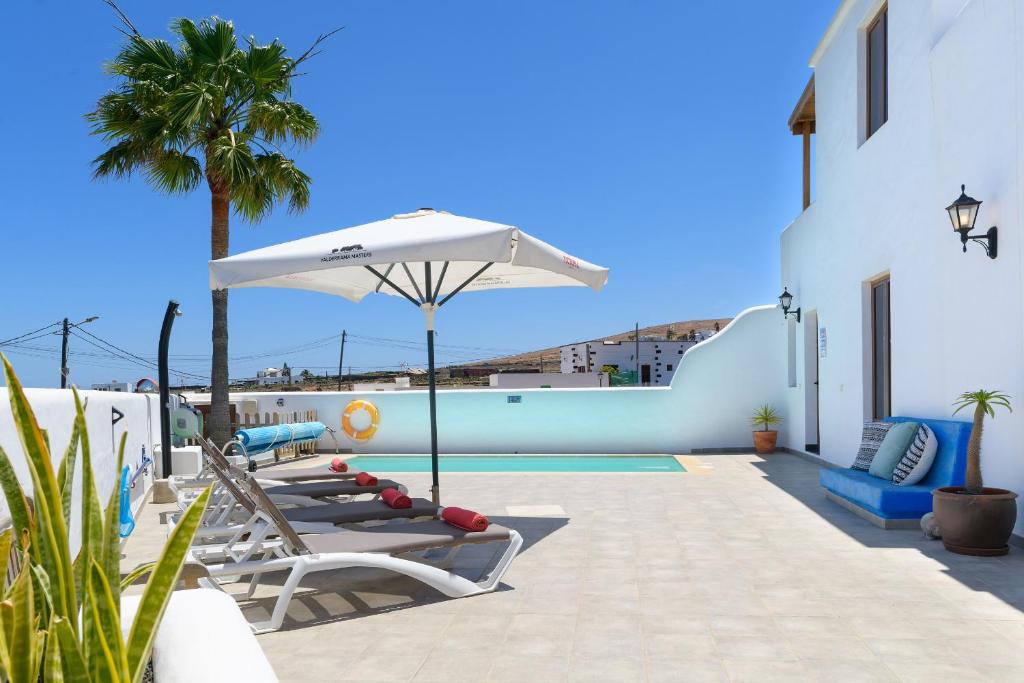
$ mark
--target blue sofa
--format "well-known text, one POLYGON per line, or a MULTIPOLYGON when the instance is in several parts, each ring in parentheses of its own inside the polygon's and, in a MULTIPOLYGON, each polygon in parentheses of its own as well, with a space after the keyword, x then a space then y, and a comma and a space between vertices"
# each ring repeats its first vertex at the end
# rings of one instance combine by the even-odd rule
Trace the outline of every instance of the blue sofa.
POLYGON ((886 528, 911 525, 932 510, 932 491, 938 487, 963 485, 967 445, 972 425, 966 422, 908 417, 891 417, 884 420, 891 422, 918 422, 927 424, 935 433, 938 443, 935 461, 925 478, 916 485, 898 486, 890 481, 875 477, 865 471, 837 468, 820 470, 819 480, 830 498, 875 523, 886 528))

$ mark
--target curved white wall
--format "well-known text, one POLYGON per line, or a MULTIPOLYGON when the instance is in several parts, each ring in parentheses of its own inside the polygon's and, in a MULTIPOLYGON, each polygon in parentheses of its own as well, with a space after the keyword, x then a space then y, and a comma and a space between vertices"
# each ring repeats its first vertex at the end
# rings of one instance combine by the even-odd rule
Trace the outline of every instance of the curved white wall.
MULTIPOLYGON (((639 388, 439 390, 437 396, 439 447, 443 453, 601 453, 686 452, 696 448, 751 446, 749 416, 758 405, 767 402, 782 407, 785 394, 785 357, 782 314, 772 305, 746 309, 720 333, 685 353, 670 387, 639 388), (508 403, 508 395, 522 396, 521 403, 508 403)), ((421 453, 430 451, 427 391, 367 393, 347 392, 232 394, 233 398, 257 399, 259 412, 316 410, 322 421, 337 430, 340 444, 362 453, 421 453), (373 402, 381 413, 380 427, 371 442, 354 445, 340 431, 340 414, 347 404, 358 397, 373 402), (283 408, 275 404, 279 398, 285 399, 283 408)), ((334 446, 329 437, 321 442, 324 449, 334 446)))

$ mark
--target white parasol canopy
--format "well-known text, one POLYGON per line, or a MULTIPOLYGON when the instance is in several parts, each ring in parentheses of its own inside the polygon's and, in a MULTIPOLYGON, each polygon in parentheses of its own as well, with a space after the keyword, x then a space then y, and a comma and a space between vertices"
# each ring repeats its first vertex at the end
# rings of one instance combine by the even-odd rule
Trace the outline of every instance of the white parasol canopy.
POLYGON ((335 294, 356 302, 373 292, 403 296, 399 291, 365 266, 372 267, 394 285, 422 300, 444 299, 468 280, 463 291, 503 288, 585 286, 599 292, 607 280, 608 270, 571 256, 513 226, 479 220, 425 208, 416 212, 247 252, 210 262, 210 289, 242 287, 277 287, 303 289, 335 294), (432 263, 432 291, 428 293, 424 263, 432 263), (491 264, 483 273, 471 277, 487 264, 491 264))
POLYGON ((599 292, 607 280, 608 270, 569 255, 515 227, 455 215, 427 208, 412 213, 247 252, 209 262, 211 290, 241 287, 274 287, 300 289, 334 294, 356 302, 373 292, 405 297, 426 315, 433 488, 433 502, 439 503, 436 391, 433 340, 435 311, 459 292, 505 288, 585 286, 599 292))

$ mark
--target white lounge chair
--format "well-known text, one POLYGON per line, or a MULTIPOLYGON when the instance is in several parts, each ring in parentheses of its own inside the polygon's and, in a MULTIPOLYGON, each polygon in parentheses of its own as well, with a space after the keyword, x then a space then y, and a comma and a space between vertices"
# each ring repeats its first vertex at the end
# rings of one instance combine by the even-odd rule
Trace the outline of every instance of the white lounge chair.
POLYGON ((263 573, 289 571, 269 620, 251 624, 256 633, 275 630, 282 625, 288 606, 303 577, 310 573, 357 567, 385 569, 415 578, 450 597, 464 597, 494 591, 522 545, 522 537, 514 530, 492 524, 484 531, 476 532, 465 531, 441 521, 429 521, 412 524, 391 524, 357 529, 342 529, 331 533, 299 534, 269 498, 257 481, 250 479, 244 483, 264 522, 264 529, 272 528, 277 538, 266 541, 267 532, 262 530, 228 549, 230 555, 240 559, 217 563, 204 563, 209 557, 202 546, 190 549, 189 560, 203 563, 211 578, 200 581, 220 588, 217 577, 252 576, 248 590, 235 598, 251 599, 263 573), (453 552, 464 545, 507 541, 509 545, 490 573, 475 582, 439 567, 426 563, 422 558, 410 559, 400 556, 437 549, 448 549, 453 552))

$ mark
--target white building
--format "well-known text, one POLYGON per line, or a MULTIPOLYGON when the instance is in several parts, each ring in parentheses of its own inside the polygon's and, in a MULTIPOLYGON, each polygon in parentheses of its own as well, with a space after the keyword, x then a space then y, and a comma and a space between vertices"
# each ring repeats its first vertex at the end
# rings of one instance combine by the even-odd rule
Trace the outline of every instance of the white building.
POLYGON ((544 388, 593 388, 610 386, 608 373, 604 372, 554 373, 494 373, 489 376, 489 387, 499 389, 544 388))
POLYGON ((133 392, 133 386, 131 383, 112 380, 112 382, 92 384, 92 390, 103 391, 129 393, 133 392))
MULTIPOLYGON (((1024 268, 1024 60, 1024 5, 1016 0, 923 0, 885 3, 880 0, 844 0, 810 61, 814 78, 789 123, 795 134, 814 135, 813 165, 805 156, 806 186, 813 176, 816 197, 781 235, 782 279, 802 313, 800 322, 788 320, 788 394, 784 440, 789 448, 815 450, 832 462, 849 466, 857 451, 862 421, 886 414, 950 419, 957 394, 978 388, 1001 389, 1015 398, 1017 412, 1001 412, 986 422, 983 463, 986 485, 1024 491, 1020 445, 1024 440, 1024 288, 1021 281, 1024 268), (966 243, 966 254, 945 210, 960 194, 963 183, 968 194, 982 201, 974 233, 998 226, 998 257, 990 260, 982 244, 966 243)), ((955 419, 970 420, 971 414, 959 413, 955 419)))
POLYGON ((291 368, 285 363, 282 368, 269 367, 257 372, 257 384, 264 385, 287 384, 291 382, 291 368))
POLYGON ((360 392, 379 391, 390 391, 407 390, 411 388, 411 381, 410 377, 395 377, 392 382, 376 382, 354 383, 352 386, 352 391, 360 392))
POLYGON ((602 372, 639 373, 640 383, 646 386, 667 386, 671 381, 682 355, 690 348, 715 333, 707 331, 697 332, 695 340, 674 339, 670 340, 641 337, 639 344, 634 340, 615 341, 599 340, 580 342, 560 347, 560 373, 597 373, 602 372), (636 356, 639 348, 639 364, 636 356))

